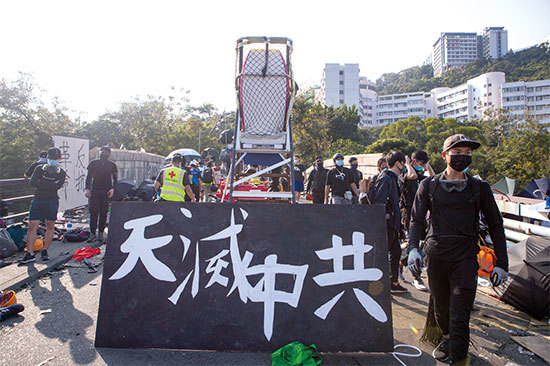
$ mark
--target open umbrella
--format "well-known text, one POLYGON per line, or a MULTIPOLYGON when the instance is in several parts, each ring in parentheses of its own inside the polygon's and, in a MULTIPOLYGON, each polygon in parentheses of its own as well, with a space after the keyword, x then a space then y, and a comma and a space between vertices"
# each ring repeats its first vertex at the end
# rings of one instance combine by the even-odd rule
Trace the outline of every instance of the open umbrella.
POLYGON ((138 187, 136 190, 136 196, 140 198, 141 200, 146 201, 151 201, 155 194, 156 193, 154 189, 154 181, 150 179, 145 179, 138 187))
POLYGON ((497 193, 503 194, 507 196, 511 196, 514 194, 515 186, 515 180, 510 178, 504 177, 496 183, 491 186, 492 189, 497 193))
POLYGON ((533 179, 529 184, 523 191, 518 194, 518 196, 522 197, 540 199, 545 199, 545 194, 549 194, 550 180, 548 177, 545 177, 540 179, 533 179))
POLYGON ((130 179, 126 179, 124 180, 120 180, 113 186, 114 190, 114 195, 113 193, 112 201, 119 201, 123 199, 128 193, 131 189, 135 188, 135 181, 130 179))
POLYGON ((501 300, 534 317, 540 319, 549 314, 550 304, 550 240, 545 238, 532 236, 527 239, 514 245, 508 249, 509 265, 509 280, 504 284, 494 288, 495 291, 501 300))

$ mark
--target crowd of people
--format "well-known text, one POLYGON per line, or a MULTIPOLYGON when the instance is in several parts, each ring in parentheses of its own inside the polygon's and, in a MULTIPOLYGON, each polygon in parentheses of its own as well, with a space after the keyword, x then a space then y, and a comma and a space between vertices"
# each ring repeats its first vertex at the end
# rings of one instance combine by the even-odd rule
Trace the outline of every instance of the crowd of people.
MULTIPOLYGON (((507 280, 508 262, 503 222, 489 184, 468 174, 467 170, 472 161, 472 152, 481 145, 463 135, 453 135, 445 140, 441 154, 447 165, 443 172, 436 174, 430 165, 427 153, 419 149, 409 157, 398 151, 393 151, 377 161, 378 173, 366 184, 355 157, 348 159, 349 167, 344 166, 344 156, 338 153, 333 156, 334 168, 325 169, 323 158, 318 156, 305 184, 305 167, 296 155, 294 162, 294 186, 298 202, 303 194, 310 195, 314 204, 380 204, 386 207, 386 228, 391 280, 391 292, 395 294, 409 292, 399 282, 403 267, 407 266, 414 278, 413 286, 422 291, 429 291, 422 280, 421 271, 426 267, 436 323, 443 335, 432 356, 441 361, 450 359, 452 364, 459 364, 467 359, 469 343, 469 321, 477 288, 479 221, 480 213, 487 225, 497 260, 489 278, 495 287, 507 280), (408 243, 406 255, 402 255, 402 243, 408 243)), ((61 153, 56 147, 39 154, 39 161, 30 166, 25 174, 36 191, 30 207, 26 254, 22 262, 27 263, 35 261, 33 246, 39 221, 45 221, 46 231, 41 258, 44 262, 49 259, 48 250, 51 244, 59 202, 57 191, 64 185, 66 174, 59 165, 61 153)), ((188 165, 182 155, 174 154, 170 165, 161 170, 155 181, 156 201, 195 202, 212 202, 216 185, 212 161, 203 164, 193 161, 188 165)), ((109 160, 111 149, 102 146, 99 159, 89 162, 85 194, 89 201, 91 241, 103 241, 109 205, 117 179, 117 165, 109 160)), ((276 173, 271 180, 271 189, 290 191, 289 182, 284 183, 276 173)), ((248 167, 248 174, 255 173, 259 167, 248 167)))

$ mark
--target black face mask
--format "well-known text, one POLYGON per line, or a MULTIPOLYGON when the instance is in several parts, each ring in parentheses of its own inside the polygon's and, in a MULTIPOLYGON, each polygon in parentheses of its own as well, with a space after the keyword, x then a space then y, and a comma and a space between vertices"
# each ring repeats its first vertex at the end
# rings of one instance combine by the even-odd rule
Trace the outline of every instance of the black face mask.
POLYGON ((325 163, 321 162, 316 164, 318 169, 322 169, 324 165, 324 164, 325 163))
POLYGON ((464 171, 472 162, 472 156, 470 155, 451 155, 451 160, 449 164, 454 170, 459 171, 464 171))
POLYGON ((100 156, 100 160, 105 161, 109 159, 110 154, 106 153, 101 153, 100 156))
POLYGON ((358 168, 358 164, 351 164, 351 170, 356 170, 358 168))

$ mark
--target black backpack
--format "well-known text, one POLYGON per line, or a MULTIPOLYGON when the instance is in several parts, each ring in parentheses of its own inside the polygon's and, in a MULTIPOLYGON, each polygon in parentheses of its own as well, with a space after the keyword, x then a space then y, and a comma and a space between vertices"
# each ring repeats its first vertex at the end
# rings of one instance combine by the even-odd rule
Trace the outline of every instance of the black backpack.
POLYGON ((80 242, 85 241, 90 238, 91 234, 90 232, 85 230, 79 229, 78 228, 69 231, 63 235, 63 236, 66 241, 73 242, 80 242))
POLYGON ((212 183, 213 181, 213 173, 211 168, 209 168, 205 170, 202 175, 202 181, 205 183, 212 183))

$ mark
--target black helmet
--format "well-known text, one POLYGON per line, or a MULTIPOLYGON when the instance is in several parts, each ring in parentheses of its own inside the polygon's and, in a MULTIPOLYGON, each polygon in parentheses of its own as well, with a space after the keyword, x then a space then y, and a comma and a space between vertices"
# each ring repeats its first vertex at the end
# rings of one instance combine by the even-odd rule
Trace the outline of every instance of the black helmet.
POLYGON ((340 153, 336 153, 335 155, 334 153, 333 160, 334 161, 338 159, 344 159, 344 156, 340 153))

